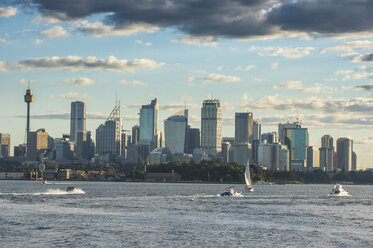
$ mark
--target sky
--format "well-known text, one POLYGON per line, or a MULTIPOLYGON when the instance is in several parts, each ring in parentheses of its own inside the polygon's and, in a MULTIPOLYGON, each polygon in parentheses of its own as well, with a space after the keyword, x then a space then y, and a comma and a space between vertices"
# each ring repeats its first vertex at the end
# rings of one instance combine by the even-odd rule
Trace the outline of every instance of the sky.
POLYGON ((69 132, 70 102, 80 100, 87 104, 87 130, 94 134, 97 127, 103 123, 115 105, 116 98, 120 100, 123 128, 130 130, 138 121, 139 107, 157 97, 159 104, 159 127, 163 131, 163 120, 186 106, 189 110, 189 121, 192 127, 200 127, 200 109, 204 99, 214 98, 222 100, 223 110, 223 136, 234 136, 234 112, 250 111, 262 124, 262 132, 277 131, 278 123, 293 122, 298 118, 309 131, 311 145, 319 147, 324 134, 332 135, 335 141, 340 137, 352 138, 357 156, 358 169, 373 167, 373 81, 373 0, 306 0, 300 1, 276 0, 153 0, 108 0, 104 1, 84 0, 18 0, 14 1, 0 0, 0 133, 11 133, 11 146, 25 142, 26 114, 26 105, 23 98, 29 82, 34 95, 34 101, 31 105, 31 130, 43 128, 53 137, 60 137, 69 132))

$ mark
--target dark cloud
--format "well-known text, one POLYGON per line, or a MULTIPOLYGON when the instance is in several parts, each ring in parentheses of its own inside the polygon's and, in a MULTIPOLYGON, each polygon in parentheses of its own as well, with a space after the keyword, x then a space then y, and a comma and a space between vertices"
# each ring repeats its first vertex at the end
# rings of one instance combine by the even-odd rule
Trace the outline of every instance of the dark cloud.
POLYGON ((370 91, 372 91, 373 89, 373 84, 367 84, 369 85, 364 85, 356 86, 356 88, 365 90, 370 91))
POLYGON ((373 0, 305 0, 301 1, 279 0, 169 0, 130 0, 126 1, 120 0, 108 0, 104 1, 88 0, 33 0, 31 5, 30 0, 23 0, 24 4, 34 6, 42 16, 67 21, 82 19, 97 14, 104 14, 104 24, 110 25, 119 30, 134 24, 144 24, 166 28, 174 28, 184 33, 196 36, 205 36, 239 38, 247 38, 268 35, 276 35, 284 31, 314 33, 324 35, 333 35, 369 31, 373 30, 373 0))
POLYGON ((373 62, 373 54, 366 54, 368 55, 363 55, 360 57, 360 61, 363 62, 373 62))

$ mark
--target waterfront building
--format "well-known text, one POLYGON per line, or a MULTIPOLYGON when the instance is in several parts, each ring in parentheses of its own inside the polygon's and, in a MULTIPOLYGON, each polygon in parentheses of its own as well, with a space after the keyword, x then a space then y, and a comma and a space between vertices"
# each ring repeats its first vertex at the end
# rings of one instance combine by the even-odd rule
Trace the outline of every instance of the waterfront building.
POLYGON ((176 113, 164 121, 165 144, 166 148, 171 154, 180 153, 185 153, 187 149, 187 138, 188 116, 188 110, 183 110, 176 113))
POLYGON ((152 148, 157 148, 155 139, 158 133, 158 107, 157 98, 153 99, 155 100, 151 100, 151 103, 147 105, 142 105, 141 109, 140 110, 140 125, 139 142, 143 144, 149 144, 152 151, 154 149, 152 148))
POLYGON ((347 138, 341 138, 337 139, 337 167, 339 170, 343 170, 347 172, 352 170, 352 160, 353 146, 353 142, 351 139, 347 138))
POLYGON ((246 112, 242 113, 235 113, 235 143, 237 143, 246 142, 251 144, 252 140, 253 128, 253 114, 250 112, 246 112))
POLYGON ((166 161, 167 156, 166 152, 164 148, 157 148, 150 152, 149 157, 149 165, 157 165, 164 164, 166 161))
POLYGON ((11 143, 10 142, 10 134, 4 133, 0 133, 0 157, 1 157, 5 158, 10 156, 11 143))
POLYGON ((355 152, 353 150, 352 155, 352 171, 356 171, 357 169, 357 156, 355 152))
POLYGON ((100 125, 96 130, 96 153, 100 155, 106 155, 110 156, 110 160, 112 160, 116 157, 121 155, 121 127, 120 106, 118 102, 109 116, 106 120, 105 123, 100 125))
POLYGON ((84 134, 85 136, 86 130, 86 104, 83 102, 79 101, 71 102, 70 128, 70 141, 76 144, 77 142, 77 137, 79 132, 84 134))
POLYGON ((289 150, 285 147, 287 146, 282 145, 281 147, 279 159, 279 170, 282 171, 289 171, 290 168, 289 167, 290 162, 289 157, 289 150))
POLYGON ((292 122, 294 123, 289 123, 281 124, 281 122, 278 126, 278 140, 281 144, 285 144, 286 143, 285 141, 286 133, 286 129, 294 129, 301 128, 301 126, 299 122, 292 122))
POLYGON ((205 151, 207 155, 215 157, 221 151, 222 133, 222 110, 221 101, 216 99, 203 100, 203 105, 201 109, 201 146, 205 151))

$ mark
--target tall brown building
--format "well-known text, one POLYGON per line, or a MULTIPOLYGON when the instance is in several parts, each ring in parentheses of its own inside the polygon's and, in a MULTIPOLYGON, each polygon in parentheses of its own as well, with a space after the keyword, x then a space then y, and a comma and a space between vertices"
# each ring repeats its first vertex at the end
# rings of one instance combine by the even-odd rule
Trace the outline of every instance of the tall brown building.
POLYGON ((9 157, 10 155, 10 134, 4 133, 0 133, 0 151, 1 155, 0 157, 9 157))

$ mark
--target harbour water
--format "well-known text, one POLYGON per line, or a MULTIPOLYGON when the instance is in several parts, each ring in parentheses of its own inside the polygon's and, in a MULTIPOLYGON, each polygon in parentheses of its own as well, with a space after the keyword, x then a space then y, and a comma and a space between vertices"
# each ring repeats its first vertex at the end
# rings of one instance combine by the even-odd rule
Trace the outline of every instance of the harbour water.
MULTIPOLYGON (((229 185, 215 184, 124 183, 120 182, 51 182, 47 184, 29 181, 0 181, 0 247, 7 247, 230 247, 373 247, 373 186, 344 185, 345 189, 350 192, 351 196, 333 198, 327 197, 333 185, 254 185, 255 193, 244 193, 244 198, 217 197, 229 185), (69 193, 64 190, 69 186, 75 186, 78 190, 69 193)), ((244 190, 243 185, 234 185, 237 191, 244 190)))

